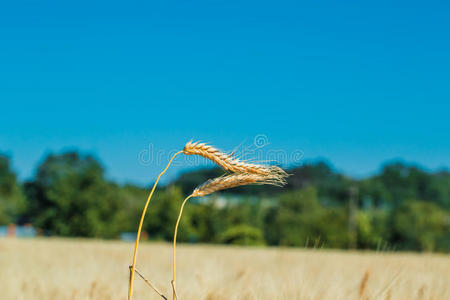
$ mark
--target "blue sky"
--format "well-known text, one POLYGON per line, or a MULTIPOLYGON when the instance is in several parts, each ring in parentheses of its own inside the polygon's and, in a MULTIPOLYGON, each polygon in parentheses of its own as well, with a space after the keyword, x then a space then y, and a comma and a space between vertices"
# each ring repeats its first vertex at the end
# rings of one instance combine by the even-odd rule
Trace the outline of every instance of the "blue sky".
MULTIPOLYGON (((294 1, 162 1, 158 2, 68 1, 5 1, 0 4, 0 150, 11 155, 14 167, 22 180, 32 176, 38 163, 47 153, 75 149, 96 155, 106 167, 108 176, 121 182, 149 183, 162 168, 170 151, 179 149, 191 138, 209 141, 227 151, 241 144, 240 151, 264 161, 270 151, 282 151, 282 164, 299 164, 309 159, 325 157, 339 170, 353 176, 365 176, 378 171, 382 162, 394 159, 402 159, 432 169, 450 166, 450 5, 444 1, 294 1), (269 144, 261 149, 253 145, 256 136, 269 144), (141 159, 150 151, 155 154, 152 159, 141 159)), ((166 178, 171 179, 184 168, 181 159, 166 178)))

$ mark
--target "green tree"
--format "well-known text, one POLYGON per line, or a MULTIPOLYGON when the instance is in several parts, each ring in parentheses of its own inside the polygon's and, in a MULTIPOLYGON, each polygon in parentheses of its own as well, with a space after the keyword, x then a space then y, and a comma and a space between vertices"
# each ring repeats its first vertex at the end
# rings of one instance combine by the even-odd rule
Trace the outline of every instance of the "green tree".
MULTIPOLYGON (((192 227, 195 232, 195 241, 206 243, 209 242, 219 242, 219 234, 227 227, 226 223, 227 223, 226 219, 221 211, 217 206, 216 197, 213 196, 208 200, 196 203, 196 198, 192 199, 193 205, 190 207, 191 211, 191 221, 192 227)), ((201 199, 207 199, 206 197, 201 199)))
POLYGON ((439 208, 438 206, 432 203, 428 203, 423 201, 412 200, 406 201, 392 213, 391 219, 392 225, 392 238, 394 242, 404 249, 415 249, 427 251, 450 251, 450 225, 448 222, 450 216, 449 212, 439 208))
POLYGON ((442 171, 435 174, 431 175, 432 179, 431 185, 429 193, 431 198, 433 202, 446 209, 450 209, 450 173, 447 171, 442 171))
POLYGON ((315 244, 318 246, 324 245, 325 247, 338 248, 344 248, 348 247, 349 243, 348 220, 348 212, 346 208, 340 207, 327 207, 322 209, 324 210, 323 214, 318 214, 317 218, 312 221, 318 227, 316 235, 316 239, 320 237, 321 242, 315 244))
POLYGON ((34 181, 27 184, 27 191, 30 201, 30 212, 35 225, 52 234, 67 236, 100 237, 111 238, 116 236, 121 229, 122 218, 120 213, 122 206, 118 186, 107 182, 104 177, 104 171, 99 162, 89 155, 81 155, 75 152, 70 152, 59 155, 49 155, 39 167, 34 181))
POLYGON ((238 226, 233 226, 229 228, 221 235, 220 240, 221 242, 226 244, 243 245, 265 245, 265 241, 263 235, 262 230, 258 228, 247 225, 236 225, 238 226))
MULTIPOLYGON (((327 163, 323 161, 320 161, 315 163, 308 163, 302 166, 289 171, 290 177, 288 177, 288 183, 286 189, 296 190, 310 186, 316 187, 318 197, 321 203, 329 205, 342 205, 348 201, 348 190, 352 183, 351 179, 341 174, 334 172, 331 166, 327 163)), ((283 192, 284 189, 279 189, 277 190, 283 192)))
MULTIPOLYGON (((159 190, 151 201, 146 218, 144 223, 144 227, 151 239, 160 239, 168 241, 172 241, 174 232, 175 225, 181 205, 185 197, 183 195, 180 188, 175 186, 169 186, 168 188, 159 190)), ((193 233, 191 225, 191 219, 192 203, 187 203, 185 207, 179 228, 177 239, 179 241, 186 241, 192 237, 193 233)))
POLYGON ((17 222, 20 216, 25 212, 26 206, 26 200, 22 191, 22 189, 18 182, 15 174, 12 170, 10 165, 10 161, 8 157, 4 155, 0 154, 0 225, 7 224, 13 222, 17 222))
POLYGON ((421 199, 429 201, 434 201, 432 191, 432 180, 431 176, 422 170, 415 166, 409 166, 399 162, 384 165, 382 173, 373 179, 380 181, 386 191, 389 191, 389 195, 388 200, 396 206, 401 205, 406 199, 421 199))
POLYGON ((379 249, 386 246, 389 237, 388 234, 388 221, 389 213, 383 210, 372 209, 372 210, 363 211, 359 211, 357 217, 357 240, 359 249, 379 249))
POLYGON ((278 211, 276 212, 274 228, 272 229, 266 227, 266 230, 272 230, 277 233, 269 233, 268 236, 277 236, 278 240, 277 244, 288 246, 304 246, 307 240, 319 238, 321 234, 320 225, 318 222, 323 217, 324 211, 317 198, 317 191, 315 187, 308 187, 303 189, 283 194, 280 198, 279 201, 278 211))
MULTIPOLYGON (((118 212, 121 216, 119 217, 124 220, 121 226, 122 230, 128 232, 137 232, 138 225, 142 212, 144 205, 149 193, 149 190, 136 186, 128 184, 120 188, 119 196, 121 200, 122 205, 122 209, 118 212)), ((159 194, 159 189, 155 190, 155 194, 159 194)), ((152 208, 150 205, 150 209, 152 208)))
POLYGON ((392 196, 389 191, 383 183, 379 178, 375 177, 376 178, 369 178, 361 180, 358 185, 359 193, 359 203, 361 207, 371 209, 372 207, 379 208, 387 208, 392 206, 392 196), (364 207, 368 205, 370 207, 364 207))

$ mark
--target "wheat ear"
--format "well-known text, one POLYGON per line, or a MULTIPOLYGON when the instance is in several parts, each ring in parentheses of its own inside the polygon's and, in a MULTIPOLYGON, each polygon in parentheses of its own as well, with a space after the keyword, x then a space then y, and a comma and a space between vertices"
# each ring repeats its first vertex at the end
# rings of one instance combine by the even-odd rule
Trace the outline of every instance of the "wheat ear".
POLYGON ((223 176, 213 179, 207 181, 195 189, 192 194, 193 197, 204 196, 213 193, 217 191, 236 187, 245 185, 258 184, 267 184, 279 186, 282 186, 286 183, 284 177, 285 176, 275 175, 276 174, 268 175, 248 174, 242 173, 239 173, 230 175, 223 176))
POLYGON ((285 176, 286 174, 281 168, 274 166, 266 166, 257 164, 249 163, 242 161, 231 154, 227 154, 223 152, 212 146, 205 143, 195 142, 189 141, 184 148, 183 153, 187 155, 199 155, 214 162, 225 170, 236 173, 244 173, 264 175, 277 174, 281 176, 285 176))
POLYGON ((217 191, 245 185, 258 184, 267 184, 279 186, 286 185, 285 177, 277 174, 266 175, 250 174, 244 174, 238 173, 235 174, 224 176, 209 180, 195 189, 192 194, 185 198, 181 206, 175 227, 173 242, 173 278, 172 282, 173 294, 173 299, 176 300, 175 282, 176 284, 176 242, 178 229, 184 207, 187 202, 190 198, 208 195, 217 191))
POLYGON ((137 253, 139 245, 141 232, 145 215, 152 196, 154 192, 160 178, 167 170, 176 156, 184 152, 182 151, 178 151, 180 152, 175 153, 169 161, 166 167, 158 176, 154 184, 145 204, 141 217, 138 229, 136 240, 131 268, 129 285, 129 289, 128 300, 132 300, 133 296, 133 287, 134 275, 136 268, 136 263, 137 253))

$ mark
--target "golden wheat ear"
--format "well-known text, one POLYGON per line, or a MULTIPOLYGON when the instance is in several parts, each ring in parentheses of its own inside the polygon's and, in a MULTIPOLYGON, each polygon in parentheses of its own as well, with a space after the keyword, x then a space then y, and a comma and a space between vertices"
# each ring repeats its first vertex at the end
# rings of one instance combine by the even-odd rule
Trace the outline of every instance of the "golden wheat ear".
POLYGON ((199 142, 194 142, 190 141, 184 146, 183 153, 187 155, 198 155, 210 160, 227 171, 238 173, 246 173, 253 174, 266 175, 277 174, 281 176, 287 176, 286 172, 280 168, 275 166, 268 166, 257 164, 252 163, 248 163, 237 158, 231 154, 227 154, 208 144, 199 142))
POLYGON ((282 186, 286 184, 285 176, 283 175, 272 174, 266 175, 238 173, 237 173, 232 175, 223 176, 213 179, 207 181, 195 189, 192 194, 193 197, 204 196, 221 190, 247 185, 252 185, 256 184, 261 185, 266 184, 278 186, 282 186))

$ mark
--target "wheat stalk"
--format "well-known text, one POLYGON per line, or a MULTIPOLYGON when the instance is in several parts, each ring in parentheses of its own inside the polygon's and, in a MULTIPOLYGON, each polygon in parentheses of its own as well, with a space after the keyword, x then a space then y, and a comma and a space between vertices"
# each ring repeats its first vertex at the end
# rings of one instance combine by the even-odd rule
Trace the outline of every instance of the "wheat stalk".
POLYGON ((135 246, 134 250, 132 263, 130 273, 129 289, 128 298, 130 300, 132 300, 133 296, 133 290, 134 274, 136 270, 136 264, 137 254, 139 246, 140 238, 141 233, 144 219, 147 209, 151 199, 160 178, 167 170, 176 156, 182 153, 182 151, 179 151, 172 156, 164 170, 159 174, 153 186, 145 204, 141 217, 136 238, 135 246))
POLYGON ((285 176, 286 174, 282 169, 276 166, 266 166, 258 164, 248 163, 239 159, 235 157, 231 154, 227 154, 223 152, 212 146, 205 143, 195 142, 190 141, 184 146, 183 153, 187 155, 199 155, 214 162, 225 170, 236 173, 244 173, 264 175, 277 174, 281 176, 285 176))
POLYGON ((359 298, 361 299, 365 293, 366 287, 367 289, 367 284, 370 274, 370 270, 366 270, 361 281, 359 289, 359 298))
POLYGON ((208 195, 217 191, 246 185, 257 184, 267 184, 279 186, 282 186, 286 184, 285 177, 288 175, 272 174, 265 175, 237 173, 235 174, 224 176, 209 180, 195 189, 192 194, 185 198, 181 206, 175 227, 173 243, 173 278, 172 282, 173 294, 173 299, 176 299, 175 283, 176 281, 176 242, 178 229, 184 207, 187 202, 190 198, 208 195))
POLYGON ((182 153, 189 155, 199 155, 214 162, 225 170, 236 174, 220 177, 206 182, 194 190, 194 192, 183 201, 175 228, 174 241, 174 252, 173 256, 174 268, 174 275, 172 284, 174 295, 174 299, 176 299, 175 286, 175 250, 177 230, 184 206, 188 199, 192 197, 208 195, 216 191, 244 185, 255 184, 269 184, 281 186, 285 184, 286 172, 280 168, 275 166, 267 166, 245 162, 235 157, 231 154, 226 154, 211 146, 205 143, 195 142, 189 141, 182 150, 173 155, 166 167, 157 178, 144 206, 139 225, 136 240, 130 274, 129 289, 128 299, 132 300, 133 296, 133 285, 137 255, 144 218, 150 201, 160 177, 165 173, 175 157, 182 153))

